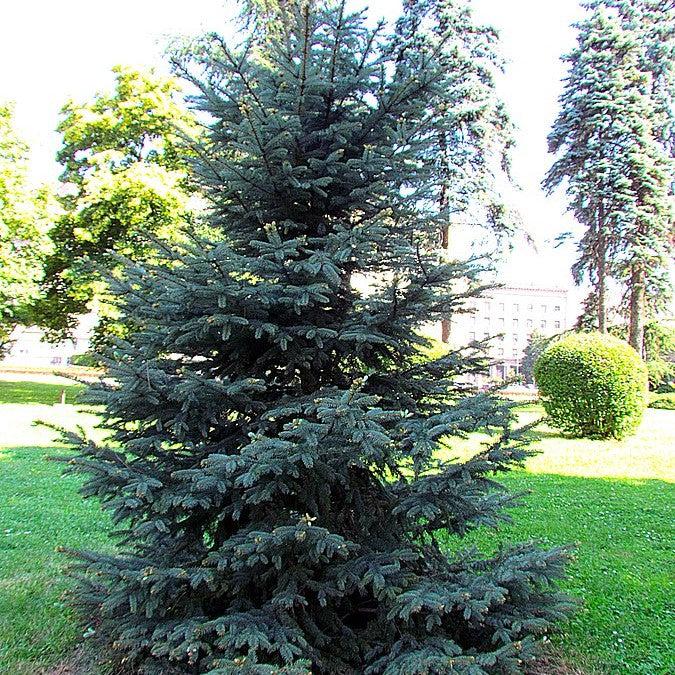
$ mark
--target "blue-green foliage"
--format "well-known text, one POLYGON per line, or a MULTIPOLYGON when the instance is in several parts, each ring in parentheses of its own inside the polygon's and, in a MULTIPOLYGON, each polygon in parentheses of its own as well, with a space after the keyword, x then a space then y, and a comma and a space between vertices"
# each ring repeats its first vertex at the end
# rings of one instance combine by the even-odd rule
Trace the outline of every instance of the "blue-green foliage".
POLYGON ((155 264, 129 265, 115 287, 130 337, 113 345, 104 359, 114 385, 98 387, 91 398, 103 404, 111 441, 101 446, 82 441, 70 469, 87 475, 83 495, 99 498, 121 529, 118 554, 79 553, 76 601, 108 652, 149 673, 355 673, 380 674, 520 672, 534 654, 535 639, 569 611, 570 603, 549 588, 569 557, 567 550, 542 551, 529 544, 503 549, 487 560, 471 552, 448 557, 434 535, 447 531, 459 536, 478 526, 497 526, 516 499, 490 477, 523 461, 531 453, 512 430, 509 404, 458 383, 456 378, 485 369, 485 357, 474 348, 419 359, 420 325, 440 319, 477 292, 477 264, 449 262, 434 249, 442 219, 436 208, 443 172, 437 161, 437 131, 454 129, 442 37, 426 33, 418 22, 429 3, 411 3, 391 36, 335 3, 316 3, 279 10, 277 28, 235 49, 213 34, 175 60, 176 68, 196 86, 195 106, 210 118, 209 133, 193 168, 212 204, 210 225, 223 234, 213 242, 198 236, 179 248, 159 248, 155 264), (441 462, 434 458, 440 441, 482 430, 494 432, 498 440, 467 462, 441 462), (370 292, 357 290, 356 274, 369 277, 370 292))

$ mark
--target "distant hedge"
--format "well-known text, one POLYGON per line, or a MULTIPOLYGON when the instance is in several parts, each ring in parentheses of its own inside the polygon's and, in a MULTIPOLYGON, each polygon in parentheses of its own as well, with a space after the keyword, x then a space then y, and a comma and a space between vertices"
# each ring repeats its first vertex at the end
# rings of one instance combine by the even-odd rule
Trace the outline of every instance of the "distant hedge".
POLYGON ((561 429, 576 436, 621 438, 635 431, 641 420, 647 401, 648 380, 646 367, 635 350, 624 341, 609 335, 595 333, 571 334, 551 344, 540 356, 535 366, 535 378, 544 407, 552 422, 561 429))
POLYGON ((657 393, 652 395, 650 400, 649 407, 654 409, 675 410, 675 393, 669 392, 671 393, 657 393))
POLYGON ((87 352, 73 355, 69 360, 71 365, 76 366, 81 366, 95 368, 101 367, 101 364, 93 354, 87 352))

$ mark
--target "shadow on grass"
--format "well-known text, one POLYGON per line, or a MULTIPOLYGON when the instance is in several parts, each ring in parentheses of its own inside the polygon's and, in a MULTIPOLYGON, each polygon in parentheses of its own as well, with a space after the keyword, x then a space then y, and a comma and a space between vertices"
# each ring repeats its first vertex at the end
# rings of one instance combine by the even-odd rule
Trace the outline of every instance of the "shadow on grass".
POLYGON ((80 395, 85 388, 81 385, 64 385, 48 383, 21 381, 0 381, 0 404, 54 404, 64 402, 68 404, 78 403, 80 395), (62 401, 62 393, 65 393, 65 401, 62 401))
MULTIPOLYGON (((662 480, 598 478, 518 471, 499 477, 511 490, 531 490, 524 507, 513 510, 514 522, 498 531, 478 530, 460 542, 453 538, 446 539, 449 550, 473 544, 488 552, 500 544, 535 539, 547 547, 567 543, 577 543, 577 559, 563 585, 564 590, 583 601, 583 606, 553 643, 575 665, 587 673, 611 673, 655 675, 675 672, 671 645, 675 643, 675 625, 671 619, 675 592, 673 560, 675 485, 662 480)), ((61 570, 66 560, 54 550, 57 545, 102 550, 112 545, 105 534, 110 522, 93 501, 85 502, 77 495, 78 478, 61 476, 62 465, 44 459, 61 451, 52 446, 38 447, 15 446, 3 449, 0 472, 0 663, 20 673, 19 664, 32 662, 36 667, 55 662, 75 644, 82 631, 60 598, 66 584, 61 570)))

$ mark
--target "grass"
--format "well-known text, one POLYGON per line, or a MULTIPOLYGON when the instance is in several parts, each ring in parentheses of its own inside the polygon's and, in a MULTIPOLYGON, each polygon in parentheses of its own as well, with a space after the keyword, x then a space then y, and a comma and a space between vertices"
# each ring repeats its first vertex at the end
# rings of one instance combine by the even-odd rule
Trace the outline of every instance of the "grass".
MULTIPOLYGON (((547 546, 571 542, 578 543, 578 555, 564 589, 583 600, 582 608, 554 641, 570 661, 588 673, 663 675, 675 672, 672 646, 675 642, 673 560, 675 488, 672 449, 675 445, 675 411, 649 410, 637 435, 623 441, 593 441, 561 438, 553 429, 541 428, 539 446, 543 453, 529 461, 526 468, 503 478, 510 488, 532 490, 525 508, 514 511, 515 523, 495 533, 483 530, 471 534, 468 542, 488 551, 504 541, 536 538, 547 546)), ((83 503, 76 494, 78 480, 60 477, 60 466, 44 458, 59 451, 49 430, 30 426, 33 420, 42 419, 73 427, 77 422, 92 425, 95 418, 70 405, 43 405, 39 400, 54 402, 54 389, 41 388, 36 383, 0 383, 0 428, 4 430, 0 445, 0 674, 33 674, 67 656, 82 633, 61 597, 67 583, 61 573, 65 558, 54 550, 59 545, 81 548, 100 548, 109 545, 105 534, 106 518, 93 503, 83 503)), ((530 406, 521 414, 524 422, 539 416, 538 408, 530 406)), ((477 446, 475 441, 453 450, 453 454, 464 454, 477 446)))
POLYGON ((4 404, 51 404, 60 403, 62 394, 65 394, 65 403, 76 403, 78 395, 84 388, 80 385, 67 384, 65 380, 63 384, 52 382, 38 382, 24 381, 2 380, 0 384, 0 401, 4 404))
MULTIPOLYGON (((578 556, 562 588, 584 602, 580 610, 554 642, 589 673, 625 673, 651 675, 675 673, 673 646, 675 642, 675 566, 673 557, 675 497, 675 412, 663 410, 647 410, 638 434, 622 441, 564 438, 555 430, 543 425, 536 433, 539 455, 528 460, 525 470, 516 471, 499 479, 513 491, 530 490, 525 507, 513 510, 514 523, 496 532, 479 530, 464 541, 488 552, 505 542, 535 539, 547 547, 575 542, 578 556)), ((475 438, 445 451, 447 456, 467 456, 477 449, 483 439, 475 438)), ((529 405, 519 417, 524 424, 543 416, 541 408, 529 405)))
POLYGON ((674 591, 672 544, 674 532, 668 520, 673 506, 673 486, 663 481, 591 478, 538 474, 515 474, 504 481, 510 488, 532 490, 525 507, 514 512, 515 523, 496 533, 481 531, 469 536, 468 543, 474 543, 484 550, 493 550, 498 543, 535 538, 547 547, 572 542, 578 545, 577 560, 562 588, 583 601, 583 606, 554 642, 576 663, 591 673, 640 673, 646 675, 675 673, 672 646, 675 642, 675 632, 671 605, 674 591))
MULTIPOLYGON (((505 542, 537 539, 546 547, 575 542, 578 556, 562 588, 584 602, 580 610, 554 642, 589 673, 675 674, 675 603, 675 567, 673 554, 675 538, 675 412, 664 410, 647 410, 638 434, 622 441, 567 438, 548 426, 538 427, 536 447, 541 453, 527 461, 526 469, 499 478, 513 491, 531 490, 524 508, 513 510, 514 523, 497 532, 478 530, 464 541, 488 552, 505 542)), ((486 439, 478 437, 446 449, 446 456, 468 457, 486 439)), ((541 407, 528 405, 520 415, 520 421, 527 424, 544 415, 541 407)))
POLYGON ((63 452, 54 441, 54 433, 47 428, 32 426, 35 419, 71 427, 80 424, 93 425, 95 418, 79 411, 72 405, 47 405, 34 402, 43 396, 46 401, 60 400, 61 385, 0 382, 0 401, 11 401, 0 405, 0 565, 0 672, 4 675, 33 675, 69 652, 81 635, 81 631, 62 598, 68 583, 62 573, 65 556, 56 552, 57 545, 78 548, 100 548, 108 544, 105 532, 108 522, 95 503, 84 503, 77 495, 78 479, 61 476, 62 465, 45 459, 63 452))

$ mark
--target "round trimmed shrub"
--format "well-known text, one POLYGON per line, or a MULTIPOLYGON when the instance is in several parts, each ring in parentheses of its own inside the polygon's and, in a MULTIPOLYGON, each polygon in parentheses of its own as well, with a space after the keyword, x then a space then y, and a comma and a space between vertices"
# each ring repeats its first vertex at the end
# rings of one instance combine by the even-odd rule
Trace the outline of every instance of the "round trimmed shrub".
POLYGON ((625 342, 612 336, 597 333, 569 335, 549 345, 540 356, 535 365, 535 380, 545 409, 554 424, 563 430, 577 436, 596 438, 623 437, 635 431, 641 420, 647 401, 648 378, 646 366, 633 348, 625 342))

